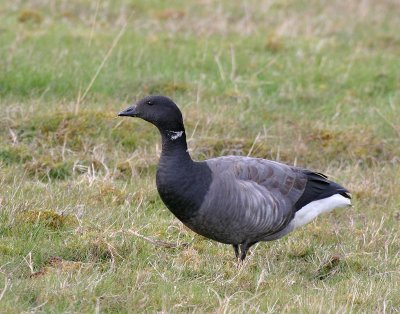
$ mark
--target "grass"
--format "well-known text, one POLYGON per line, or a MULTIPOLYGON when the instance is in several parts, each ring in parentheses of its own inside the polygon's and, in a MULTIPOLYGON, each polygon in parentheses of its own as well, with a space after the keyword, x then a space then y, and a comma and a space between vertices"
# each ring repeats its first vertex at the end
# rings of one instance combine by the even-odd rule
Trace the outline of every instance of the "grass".
POLYGON ((214 312, 374 312, 395 313, 400 311, 400 240, 400 158, 400 70, 399 4, 395 1, 247 1, 107 1, 29 1, 21 2, 3 1, 0 5, 0 208, 0 312, 214 312), (157 131, 144 122, 115 118, 116 113, 138 98, 150 93, 161 93, 172 97, 183 109, 192 157, 201 159, 228 154, 250 155, 303 166, 323 172, 350 189, 353 195, 353 209, 335 211, 278 241, 256 245, 243 268, 237 271, 231 247, 209 241, 188 231, 163 205, 156 192, 154 178, 160 146, 157 131))

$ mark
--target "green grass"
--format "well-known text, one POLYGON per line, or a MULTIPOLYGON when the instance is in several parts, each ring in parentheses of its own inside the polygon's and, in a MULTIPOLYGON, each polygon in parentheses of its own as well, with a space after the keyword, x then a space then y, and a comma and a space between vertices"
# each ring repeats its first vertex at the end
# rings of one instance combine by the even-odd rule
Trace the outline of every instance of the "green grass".
POLYGON ((305 312, 309 313, 377 312, 394 313, 400 311, 400 231, 400 68, 399 5, 394 1, 365 1, 329 2, 292 0, 280 2, 258 1, 137 1, 30 0, 22 2, 3 1, 0 5, 0 276, 0 313, 35 312, 213 312, 305 312), (160 146, 156 129, 142 121, 116 118, 116 113, 140 97, 152 93, 166 94, 182 107, 193 158, 200 159, 229 154, 250 155, 303 166, 326 173, 352 191, 354 207, 347 210, 338 210, 277 241, 256 245, 241 270, 237 270, 231 247, 206 240, 186 229, 162 204, 155 189, 155 172, 160 146))

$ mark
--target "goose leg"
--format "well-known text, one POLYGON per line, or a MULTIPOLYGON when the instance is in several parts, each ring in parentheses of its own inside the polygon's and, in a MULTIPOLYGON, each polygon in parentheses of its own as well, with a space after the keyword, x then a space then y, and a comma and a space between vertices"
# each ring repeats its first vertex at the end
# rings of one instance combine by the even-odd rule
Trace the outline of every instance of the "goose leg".
POLYGON ((239 257, 239 245, 235 244, 233 244, 233 246, 235 253, 236 259, 240 258, 239 257))
POLYGON ((246 257, 247 253, 249 248, 257 242, 246 242, 241 245, 241 254, 240 259, 242 263, 246 257))

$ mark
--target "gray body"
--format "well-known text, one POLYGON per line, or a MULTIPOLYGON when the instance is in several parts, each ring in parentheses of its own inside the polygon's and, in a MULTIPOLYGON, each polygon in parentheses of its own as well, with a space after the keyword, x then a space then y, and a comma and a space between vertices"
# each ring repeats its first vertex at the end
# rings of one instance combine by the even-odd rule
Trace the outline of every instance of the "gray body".
POLYGON ((297 169, 275 162, 262 159, 234 156, 229 156, 206 160, 207 166, 211 169, 212 177, 211 185, 199 209, 190 219, 183 221, 185 225, 197 233, 217 241, 228 244, 241 244, 247 242, 251 243, 276 239, 290 232, 292 228, 288 227, 296 212, 294 205, 302 195, 306 185, 306 175, 297 169))

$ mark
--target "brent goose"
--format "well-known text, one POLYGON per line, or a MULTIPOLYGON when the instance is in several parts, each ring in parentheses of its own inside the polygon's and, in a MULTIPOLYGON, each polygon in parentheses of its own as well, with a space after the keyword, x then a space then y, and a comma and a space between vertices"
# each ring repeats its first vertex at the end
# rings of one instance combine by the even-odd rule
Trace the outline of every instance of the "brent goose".
POLYGON ((226 156, 200 161, 193 161, 188 152, 185 130, 181 111, 171 99, 163 96, 148 96, 121 112, 118 116, 138 117, 155 125, 161 133, 162 143, 162 150, 156 174, 157 189, 162 200, 169 210, 184 224, 196 233, 219 242, 233 245, 236 257, 243 261, 249 248, 257 242, 275 240, 308 223, 322 213, 329 212, 335 208, 351 206, 349 191, 330 180, 323 174, 265 159, 236 156, 226 156))

